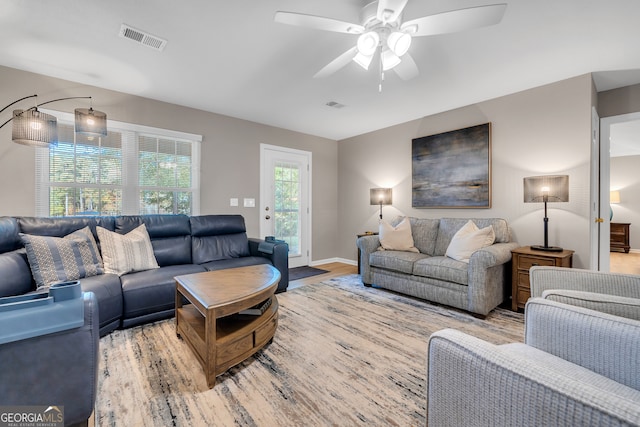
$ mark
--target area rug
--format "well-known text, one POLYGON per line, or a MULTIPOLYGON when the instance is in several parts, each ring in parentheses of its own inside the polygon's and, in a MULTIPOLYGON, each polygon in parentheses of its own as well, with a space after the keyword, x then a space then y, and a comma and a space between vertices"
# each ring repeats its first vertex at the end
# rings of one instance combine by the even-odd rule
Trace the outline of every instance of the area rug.
POLYGON ((365 288, 357 275, 348 275, 316 284, 303 286, 279 295, 279 325, 272 343, 252 357, 219 377, 213 389, 207 388, 203 370, 186 344, 176 337, 173 319, 114 332, 100 340, 99 380, 95 417, 96 426, 425 426, 426 404, 425 387, 427 342, 430 334, 443 328, 456 328, 494 343, 523 341, 523 314, 498 308, 482 321, 467 313, 375 288, 365 288))
POLYGON ((326 273, 329 271, 309 266, 302 266, 300 267, 289 268, 289 281, 293 281, 326 273))

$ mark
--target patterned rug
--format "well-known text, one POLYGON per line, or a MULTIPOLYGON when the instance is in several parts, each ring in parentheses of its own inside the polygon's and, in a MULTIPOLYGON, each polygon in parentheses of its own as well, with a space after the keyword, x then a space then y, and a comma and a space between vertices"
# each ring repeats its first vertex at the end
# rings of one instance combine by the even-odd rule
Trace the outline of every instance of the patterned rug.
POLYGON ((365 288, 357 275, 348 275, 318 284, 303 286, 279 295, 279 325, 272 343, 252 357, 219 377, 213 390, 207 388, 203 370, 186 344, 176 337, 174 319, 113 332, 101 340, 98 393, 94 423, 98 426, 411 426, 425 426, 425 373, 427 343, 430 333, 450 326, 495 343, 523 341, 523 315, 503 309, 496 309, 483 321, 464 312, 374 288, 365 288))

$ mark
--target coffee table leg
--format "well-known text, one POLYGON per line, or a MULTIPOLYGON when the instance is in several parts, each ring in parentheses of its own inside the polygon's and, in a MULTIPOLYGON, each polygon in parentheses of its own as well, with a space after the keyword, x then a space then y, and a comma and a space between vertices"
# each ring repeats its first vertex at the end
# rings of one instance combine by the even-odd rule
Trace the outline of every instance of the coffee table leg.
POLYGON ((205 319, 206 352, 207 350, 206 361, 206 372, 207 384, 209 388, 213 388, 216 381, 216 358, 217 354, 216 343, 216 318, 214 310, 207 310, 207 315, 205 319))
POLYGON ((182 295, 179 291, 177 285, 176 287, 175 308, 176 331, 176 335, 180 338, 178 309, 182 307, 182 295))

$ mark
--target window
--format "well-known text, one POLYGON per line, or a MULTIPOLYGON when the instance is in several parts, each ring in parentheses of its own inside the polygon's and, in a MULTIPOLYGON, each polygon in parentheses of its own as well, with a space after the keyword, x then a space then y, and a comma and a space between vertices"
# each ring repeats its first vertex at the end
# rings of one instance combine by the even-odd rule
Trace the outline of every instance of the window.
POLYGON ((111 121, 108 122, 108 135, 104 137, 93 137, 74 133, 73 114, 52 112, 58 119, 58 143, 49 148, 36 150, 36 180, 37 190, 36 215, 43 216, 148 214, 171 214, 178 213, 193 215, 199 214, 199 157, 201 136, 111 121))

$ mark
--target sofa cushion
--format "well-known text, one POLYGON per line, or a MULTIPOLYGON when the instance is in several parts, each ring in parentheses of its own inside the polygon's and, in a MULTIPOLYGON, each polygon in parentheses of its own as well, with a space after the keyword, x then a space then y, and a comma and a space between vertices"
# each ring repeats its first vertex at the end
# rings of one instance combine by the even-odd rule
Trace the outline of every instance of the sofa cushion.
POLYGON ((414 263, 413 270, 413 274, 417 276, 427 277, 455 283, 463 285, 468 285, 468 276, 469 264, 443 256, 436 256, 418 260, 414 263))
POLYGON ((85 227, 64 237, 40 236, 24 234, 20 235, 25 246, 28 259, 34 279, 38 288, 46 287, 55 282, 62 281, 71 281, 104 273, 102 262, 97 245, 89 228, 85 227))
POLYGON ((135 318, 149 314, 173 309, 175 305, 176 286, 174 277, 180 275, 197 273, 206 271, 203 267, 191 264, 185 265, 176 265, 132 273, 121 276, 122 287, 123 309, 122 317, 125 319, 135 318))
POLYGON ((241 215, 206 215, 204 216, 195 216, 190 218, 191 223, 192 243, 192 255, 194 264, 202 264, 218 260, 243 257, 250 255, 248 239, 245 226, 244 219, 241 215))
POLYGON ((419 252, 419 251, 414 245, 414 241, 412 235, 412 231, 410 222, 408 218, 404 218, 397 225, 393 226, 382 219, 379 224, 379 239, 382 249, 387 250, 419 252))
POLYGON ((493 244, 495 239, 495 234, 491 225, 480 230, 471 219, 462 228, 455 233, 447 249, 446 256, 462 262, 468 263, 471 256, 474 252, 485 247, 493 244))
POLYGON ((396 251, 388 251, 377 251, 370 254, 369 261, 370 266, 396 271, 409 274, 412 274, 414 266, 414 262, 429 257, 427 255, 416 252, 396 251))
POLYGON ((0 282, 0 297, 19 295, 30 292, 35 289, 30 268, 27 260, 26 251, 23 249, 15 251, 0 254, 0 271, 2 275, 0 282))
POLYGON ((149 236, 146 230, 146 226, 143 224, 135 229, 124 235, 98 227, 97 232, 101 243, 105 272, 120 275, 128 273, 145 270, 159 268, 155 258, 149 236))
POLYGON ((208 271, 217 270, 240 267, 255 265, 266 264, 271 265, 271 261, 267 258, 258 256, 245 256, 247 257, 232 258, 213 261, 206 263, 200 265, 208 271))
POLYGON ((492 226, 495 234, 495 243, 506 243, 510 242, 510 234, 508 226, 504 219, 496 218, 441 218, 440 222, 434 255, 441 256, 445 255, 448 247, 455 233, 471 219, 479 228, 484 228, 490 225, 492 226))

